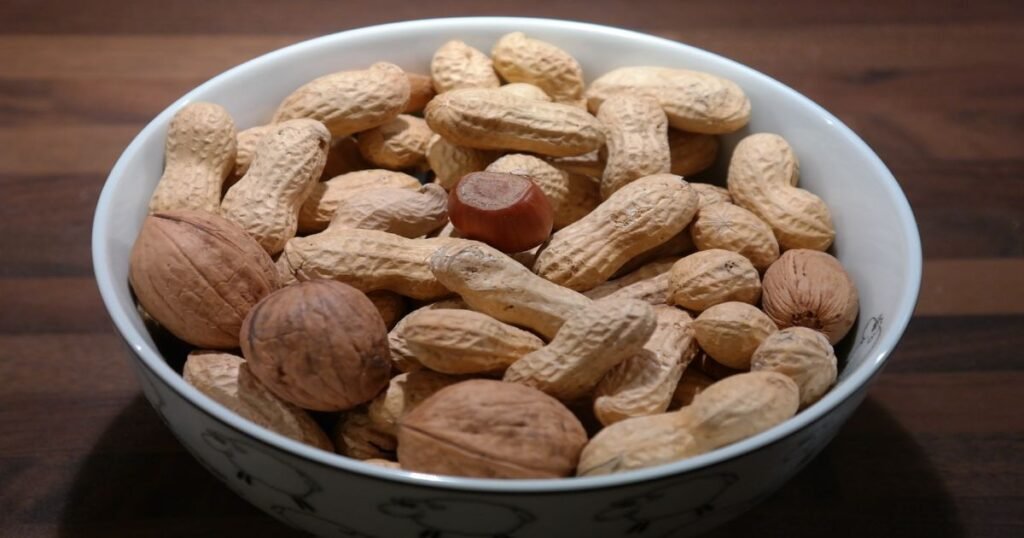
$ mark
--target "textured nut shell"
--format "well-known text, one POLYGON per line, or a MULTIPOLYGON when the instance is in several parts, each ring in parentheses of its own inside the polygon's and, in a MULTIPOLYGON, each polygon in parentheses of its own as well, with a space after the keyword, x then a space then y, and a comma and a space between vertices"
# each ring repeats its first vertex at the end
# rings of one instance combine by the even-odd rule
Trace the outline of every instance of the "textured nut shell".
POLYGON ((434 98, 426 108, 425 117, 430 128, 453 144, 480 149, 511 150, 531 152, 554 156, 578 155, 597 149, 604 144, 605 138, 602 126, 599 121, 584 110, 569 105, 543 102, 492 89, 462 89, 444 93, 434 98))
POLYGON ((739 253, 748 259, 758 271, 763 271, 779 257, 779 246, 770 227, 753 213, 739 206, 728 203, 718 203, 702 206, 690 226, 691 234, 694 243, 699 250, 720 249, 739 253))
POLYGON ((588 439, 578 419, 558 401, 529 387, 489 380, 470 380, 439 390, 400 420, 398 457, 403 469, 439 474, 496 478, 550 478, 570 475, 576 467, 580 451, 588 439))
POLYGON ((699 454, 695 440, 685 426, 690 412, 683 411, 630 418, 612 424, 598 432, 582 450, 576 476, 595 476, 654 466, 699 454))
POLYGON ((149 213, 181 209, 191 209, 216 212, 220 199, 223 182, 232 170, 236 153, 236 128, 230 114, 222 107, 213 103, 197 102, 187 105, 176 112, 169 125, 165 146, 165 165, 163 173, 149 202, 149 213))
POLYGON ((656 328, 641 352, 625 360, 607 372, 595 389, 594 411, 599 420, 606 425, 632 417, 662 413, 666 411, 683 372, 696 351, 691 317, 685 312, 676 308, 662 305, 654 307, 656 318, 656 328))
POLYGON ((431 63, 431 75, 434 88, 438 94, 461 88, 496 88, 500 86, 500 80, 494 70, 491 59, 484 53, 458 40, 453 40, 445 43, 434 53, 431 63))
POLYGON ((310 120, 295 120, 277 124, 262 138, 251 166, 246 174, 227 191, 221 204, 220 214, 240 225, 272 255, 281 251, 287 241, 295 236, 298 228, 298 212, 321 175, 330 141, 330 135, 321 123, 310 120))
POLYGON ((570 401, 584 396, 595 387, 606 373, 618 364, 641 351, 657 325, 653 307, 643 302, 630 300, 613 301, 603 300, 578 311, 568 319, 548 345, 524 356, 505 371, 504 381, 533 387, 561 400, 570 401))
POLYGON ((729 166, 727 183, 729 191, 735 203, 751 211, 770 226, 783 250, 805 248, 823 251, 831 245, 835 235, 830 210, 823 200, 806 190, 795 188, 799 175, 799 167, 796 157, 788 143, 776 134, 760 133, 748 136, 740 141, 734 150, 729 166))
POLYGON ((494 152, 459 146, 447 141, 439 135, 434 134, 428 143, 426 156, 430 167, 435 173, 435 181, 447 190, 452 189, 465 174, 484 170, 488 165, 498 155, 494 152))
POLYGON ((612 278, 617 278, 633 272, 650 263, 670 257, 678 258, 695 252, 696 248, 693 244, 688 226, 664 242, 633 257, 614 274, 612 278))
POLYGON ((749 370, 753 353, 764 340, 778 329, 768 316, 755 306, 741 302, 727 302, 712 306, 698 316, 693 325, 698 345, 714 360, 732 369, 749 370))
POLYGON ((405 107, 402 112, 408 114, 421 112, 429 101, 434 97, 435 93, 431 76, 414 73, 406 73, 410 88, 410 97, 405 107))
POLYGON ((691 133, 674 129, 668 129, 668 142, 671 161, 670 172, 678 175, 687 176, 699 173, 711 167, 716 161, 721 143, 716 136, 698 133, 691 133))
POLYGON ((232 354, 208 352, 191 352, 183 367, 183 379, 204 394, 242 417, 270 430, 300 442, 328 451, 334 450, 331 442, 313 419, 303 410, 275 396, 254 377, 242 358, 232 354))
POLYGON ((600 204, 601 200, 597 184, 588 178, 566 172, 535 156, 522 154, 510 154, 501 157, 486 167, 486 171, 526 176, 534 182, 544 193, 551 205, 554 212, 554 229, 560 229, 584 217, 600 204))
POLYGON ((363 157, 372 164, 379 167, 396 169, 412 167, 424 161, 428 142, 433 134, 423 118, 402 114, 381 125, 359 133, 357 137, 360 151, 363 157))
POLYGON ((676 262, 670 273, 670 303, 695 311, 701 311, 720 303, 734 301, 756 304, 761 296, 761 284, 758 272, 748 259, 737 253, 719 249, 710 249, 689 255, 676 262))
POLYGON ((504 80, 514 83, 527 83, 535 85, 556 102, 568 103, 575 106, 581 103, 584 90, 583 72, 578 62, 567 52, 549 43, 528 37, 521 32, 514 32, 502 36, 491 50, 494 68, 504 80))
POLYGON ((420 370, 399 374, 391 379, 386 390, 378 395, 369 405, 367 409, 369 419, 374 428, 389 435, 397 435, 399 420, 423 401, 441 389, 465 380, 461 377, 451 376, 427 370, 420 370))
POLYGON ((715 185, 705 183, 693 182, 689 184, 696 190, 699 196, 699 208, 718 203, 733 203, 732 197, 729 193, 728 189, 715 185))
POLYGON ((600 285, 584 293, 588 297, 596 300, 605 298, 630 299, 640 300, 653 305, 666 304, 668 299, 669 281, 669 271, 679 257, 668 257, 647 264, 623 276, 600 285))
POLYGON ((331 228, 354 228, 379 230, 410 238, 419 237, 442 227, 448 222, 448 195, 441 186, 434 184, 427 184, 416 190, 393 187, 385 187, 362 190, 348 195, 338 201, 337 208, 329 226, 331 228))
POLYGON ((410 83, 405 73, 399 66, 380 61, 365 70, 350 70, 322 76, 304 85, 285 98, 275 113, 272 121, 276 123, 297 118, 308 118, 322 122, 334 138, 343 137, 381 125, 396 117, 403 111, 410 99, 410 83))
POLYGON ((532 329, 547 339, 553 338, 566 319, 582 308, 589 307, 593 302, 581 294, 538 277, 527 268, 492 247, 475 241, 464 241, 437 250, 430 259, 430 269, 438 282, 460 295, 471 308, 505 322, 532 329))
MULTIPOLYGON (((424 366, 417 362, 405 339, 404 326, 411 314, 400 319, 388 334, 388 338, 390 353, 393 364, 399 371, 404 372, 419 370, 424 366)), ((437 309, 460 309, 468 307, 461 299, 454 299, 447 299, 431 303, 418 309, 412 313, 424 310, 437 309)))
POLYGON ((618 93, 626 92, 654 97, 660 102, 668 118, 669 124, 676 129, 698 133, 717 134, 734 132, 748 123, 750 115, 750 103, 743 91, 733 82, 707 73, 662 67, 637 66, 620 68, 607 73, 592 82, 586 93, 590 110, 596 112, 605 100, 618 93))
POLYGON ((715 380, 695 367, 690 366, 684 371, 673 394, 670 409, 676 409, 687 406, 691 404, 695 396, 715 382, 715 380))
POLYGON ((693 414, 688 426, 702 452, 709 451, 763 432, 793 416, 798 409, 799 403, 798 387, 789 377, 773 372, 748 372, 728 377, 711 385, 695 397, 692 404, 687 407, 693 414))
POLYGON ((388 290, 404 296, 422 300, 435 300, 450 294, 449 290, 431 273, 428 263, 430 257, 439 247, 461 240, 450 238, 410 239, 383 231, 341 228, 331 229, 306 237, 298 237, 289 241, 277 263, 282 273, 293 275, 297 280, 332 279, 346 283, 364 292, 388 290))
POLYGON ((282 289, 268 296, 252 309, 244 322, 240 336, 241 349, 253 373, 276 395, 303 408, 324 411, 346 410, 371 399, 388 383, 390 369, 387 330, 373 303, 362 293, 347 285, 335 281, 320 280, 300 283, 282 289))
POLYGON ((407 307, 406 301, 402 296, 390 291, 381 290, 368 293, 367 296, 374 305, 388 329, 390 329, 405 315, 407 307))
POLYGON ((546 157, 546 160, 558 168, 571 173, 579 174, 593 178, 600 178, 603 174, 605 164, 605 159, 604 152, 600 150, 595 150, 583 154, 571 156, 559 157, 546 157))
POLYGON ((359 408, 343 414, 335 426, 333 437, 337 453, 359 460, 376 460, 391 461, 396 458, 397 440, 394 434, 382 431, 373 424, 365 408, 359 408))
POLYGON ((633 257, 664 242, 685 228, 696 212, 697 196, 681 178, 666 173, 638 179, 618 191, 585 217, 555 233, 537 258, 534 268, 537 274, 560 285, 577 290, 588 290, 604 282, 633 257))
POLYGON ((667 119, 657 100, 649 96, 626 94, 618 94, 610 97, 603 103, 597 113, 597 118, 605 125, 607 155, 601 183, 601 195, 606 199, 613 193, 638 178, 654 174, 669 173, 671 164, 667 134, 667 119))
POLYGON ((469 310, 445 309, 429 309, 415 312, 403 320, 401 337, 414 360, 433 371, 449 374, 460 374, 500 372, 525 355, 544 347, 544 341, 531 333, 504 323, 484 314, 469 310))
POLYGON ((340 202, 353 193, 365 190, 386 187, 416 190, 422 187, 418 179, 405 173, 381 169, 371 169, 349 172, 315 184, 311 192, 302 204, 298 218, 299 231, 307 233, 321 231, 327 227, 336 212, 340 202))
POLYGON ((800 394, 800 403, 802 407, 808 406, 821 398, 835 382, 837 377, 837 360, 832 347, 824 335, 816 331, 802 327, 792 327, 778 332, 768 337, 756 350, 751 361, 751 371, 772 371, 788 376, 798 385, 800 394))
POLYGON ((822 332, 834 346, 849 332, 857 316, 859 304, 856 286, 838 260, 826 253, 802 249, 786 251, 765 273, 763 309, 779 328, 798 326, 808 327, 822 332))
POLYGON ((202 211, 170 211, 147 216, 133 247, 130 260, 129 279, 138 301, 148 314, 179 339, 198 347, 210 349, 231 349, 237 347, 240 328, 247 313, 259 300, 280 287, 280 279, 271 259, 263 249, 237 225, 213 214, 202 211))
POLYGON ((552 98, 539 87, 529 83, 518 82, 501 85, 498 89, 503 92, 510 93, 521 97, 548 102, 552 102, 552 98))
POLYGON ((273 124, 253 127, 237 132, 236 139, 236 153, 233 171, 233 175, 239 177, 243 176, 248 170, 255 156, 256 150, 264 135, 273 129, 273 124))

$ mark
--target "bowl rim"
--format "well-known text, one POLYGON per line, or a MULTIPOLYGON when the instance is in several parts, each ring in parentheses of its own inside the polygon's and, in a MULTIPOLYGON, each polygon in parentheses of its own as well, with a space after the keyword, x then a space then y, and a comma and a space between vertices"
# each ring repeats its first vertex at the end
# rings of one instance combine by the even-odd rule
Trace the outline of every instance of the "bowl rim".
POLYGON ((206 81, 176 100, 148 123, 124 150, 105 181, 94 215, 92 235, 93 267, 101 297, 118 333, 143 365, 173 391, 213 419, 290 455, 318 465, 392 483, 439 489, 517 494, 544 494, 628 486, 703 469, 743 456, 784 439, 810 426, 862 390, 881 369, 905 330, 915 307, 920 287, 922 259, 919 231, 908 201, 891 172, 865 142, 840 120, 809 98, 760 71, 714 53, 676 41, 630 30, 591 23, 545 18, 515 17, 454 17, 402 21, 358 28, 317 37, 274 50, 231 68, 206 81), (480 25, 552 30, 566 30, 629 39, 644 44, 673 47, 738 69, 809 107, 849 138, 858 151, 865 154, 873 173, 881 177, 885 191, 898 208, 898 218, 908 242, 906 269, 903 276, 910 285, 900 294, 890 327, 861 366, 817 402, 786 421, 754 436, 693 458, 615 474, 567 479, 489 479, 441 476, 380 467, 306 445, 252 423, 222 406, 186 383, 132 325, 129 313, 119 307, 115 290, 121 283, 115 281, 107 259, 111 248, 106 219, 113 210, 112 199, 130 158, 153 132, 169 121, 171 115, 205 89, 250 68, 254 64, 285 57, 332 42, 380 32, 400 32, 435 28, 453 32, 463 29, 478 29, 480 25))

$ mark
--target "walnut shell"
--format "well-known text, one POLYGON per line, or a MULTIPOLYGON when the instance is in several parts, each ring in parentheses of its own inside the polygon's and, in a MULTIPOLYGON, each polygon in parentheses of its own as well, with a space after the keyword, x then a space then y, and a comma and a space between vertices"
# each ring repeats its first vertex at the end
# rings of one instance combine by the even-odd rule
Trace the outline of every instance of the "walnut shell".
POLYGON ((838 260, 826 253, 805 249, 788 250, 765 271, 763 309, 780 329, 795 326, 807 327, 822 332, 833 345, 840 341, 848 332, 856 319, 859 307, 857 290, 854 283, 838 260))
POLYGON ((492 478, 551 478, 568 476, 574 472, 581 451, 587 440, 586 432, 577 418, 557 400, 535 389, 521 385, 477 378, 443 388, 400 419, 398 457, 403 469, 427 473, 492 478))
POLYGON ((131 253, 129 279, 140 304, 158 322, 178 338, 197 347, 209 349, 231 349, 237 347, 239 334, 245 316, 256 303, 282 285, 272 259, 259 244, 235 223, 208 212, 191 210, 157 212, 146 218, 131 253))
POLYGON ((373 303, 361 292, 343 283, 326 280, 314 280, 290 286, 268 296, 254 307, 246 318, 241 331, 241 348, 253 373, 276 395, 303 408, 324 411, 346 410, 370 400, 388 384, 390 370, 390 358, 385 324, 373 303))
POLYGON ((766 338, 752 356, 751 371, 771 371, 783 374, 791 378, 798 385, 800 396, 800 405, 804 407, 813 403, 822 397, 835 382, 837 377, 837 360, 832 347, 822 333, 803 327, 792 327, 778 332, 766 338))
POLYGON ((704 351, 717 362, 734 369, 746 370, 750 368, 751 355, 768 336, 777 331, 777 327, 770 318, 755 306, 740 302, 727 302, 710 307, 697 317, 693 325, 697 342, 704 351))
POLYGON ((739 301, 756 305, 761 295, 761 284, 758 272, 748 259, 737 253, 720 249, 711 249, 697 252, 683 258, 674 264, 670 274, 669 303, 681 306, 694 311, 701 311, 717 304, 729 301, 739 301))

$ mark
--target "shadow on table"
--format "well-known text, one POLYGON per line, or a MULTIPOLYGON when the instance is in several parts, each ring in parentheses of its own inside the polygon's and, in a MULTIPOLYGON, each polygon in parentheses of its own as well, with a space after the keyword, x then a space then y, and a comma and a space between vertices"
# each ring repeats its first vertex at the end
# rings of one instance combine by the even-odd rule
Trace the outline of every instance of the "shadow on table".
MULTIPOLYGON (((713 537, 784 535, 791 538, 828 536, 887 537, 926 536, 932 538, 965 536, 952 500, 922 448, 882 406, 869 398, 821 455, 768 501, 708 536, 713 537)), ((210 475, 182 448, 140 395, 112 422, 86 458, 72 484, 60 524, 60 536, 245 536, 249 538, 295 536, 279 523, 247 504, 210 475)))

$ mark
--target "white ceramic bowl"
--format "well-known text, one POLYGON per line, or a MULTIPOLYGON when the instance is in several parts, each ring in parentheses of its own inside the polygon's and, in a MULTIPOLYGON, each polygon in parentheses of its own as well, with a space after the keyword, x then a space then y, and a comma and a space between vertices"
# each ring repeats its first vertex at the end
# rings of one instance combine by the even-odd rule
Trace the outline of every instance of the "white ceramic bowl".
POLYGON ((101 295, 118 331, 129 346, 147 398, 176 435, 201 463, 244 498, 286 523, 320 535, 370 537, 620 536, 629 532, 655 536, 692 534, 711 528, 751 508, 784 483, 822 449, 862 400, 869 381, 878 373, 911 317, 919 288, 921 265, 919 236, 909 205, 893 176, 867 145, 830 113, 788 87, 743 65, 683 44, 625 30, 567 21, 514 18, 464 18, 427 20, 375 26, 318 38, 275 51, 221 74, 185 95, 155 118, 126 149, 109 176, 94 216, 93 249, 95 271, 101 295), (591 78, 618 66, 658 65, 705 70, 735 81, 749 94, 754 114, 748 129, 726 139, 725 157, 742 134, 761 131, 778 132, 792 144, 801 162, 801 185, 825 199, 831 208, 837 233, 834 250, 859 287, 861 311, 838 383, 824 398, 789 421, 759 435, 694 459, 616 475, 578 479, 509 481, 442 477, 378 468, 306 446, 245 421, 192 388, 162 359, 134 308, 127 283, 129 253, 146 212, 147 201, 161 173, 165 132, 174 112, 191 101, 211 101, 227 107, 241 128, 262 123, 287 93, 315 76, 386 60, 418 72, 427 72, 432 52, 448 39, 459 38, 487 52, 501 34, 520 30, 571 51, 591 78))

